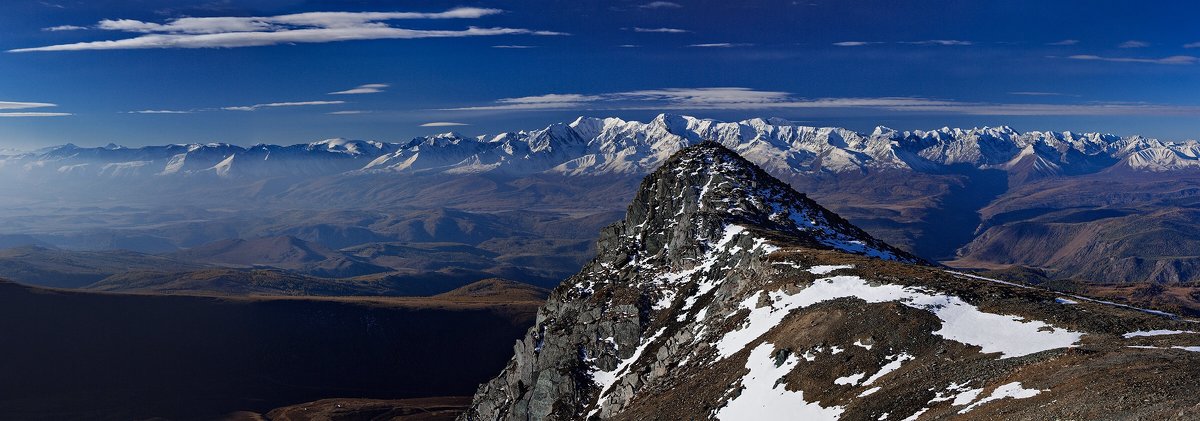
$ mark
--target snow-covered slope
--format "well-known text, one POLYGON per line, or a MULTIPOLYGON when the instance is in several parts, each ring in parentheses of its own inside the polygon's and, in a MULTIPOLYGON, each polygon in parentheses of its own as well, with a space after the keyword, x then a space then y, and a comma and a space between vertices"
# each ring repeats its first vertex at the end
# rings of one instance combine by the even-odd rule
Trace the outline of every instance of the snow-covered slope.
POLYGON ((1128 137, 1094 133, 1052 132, 1018 132, 1009 127, 902 131, 879 127, 869 134, 838 128, 801 126, 781 119, 751 119, 732 123, 663 113, 647 123, 610 118, 580 118, 568 124, 555 124, 543 129, 474 137, 451 133, 417 138, 403 144, 334 139, 290 146, 258 145, 249 148, 217 143, 124 148, 113 145, 101 148, 85 148, 69 145, 28 153, 0 157, 0 169, 8 171, 115 177, 209 174, 221 176, 325 175, 351 171, 386 173, 438 172, 452 174, 471 173, 596 175, 611 174, 644 175, 656 168, 674 152, 705 140, 719 142, 779 177, 813 172, 860 173, 884 170, 948 171, 958 167, 1003 170, 1036 176, 1083 174, 1114 167, 1143 171, 1170 171, 1200 168, 1200 142, 1165 142, 1138 136, 1128 137))

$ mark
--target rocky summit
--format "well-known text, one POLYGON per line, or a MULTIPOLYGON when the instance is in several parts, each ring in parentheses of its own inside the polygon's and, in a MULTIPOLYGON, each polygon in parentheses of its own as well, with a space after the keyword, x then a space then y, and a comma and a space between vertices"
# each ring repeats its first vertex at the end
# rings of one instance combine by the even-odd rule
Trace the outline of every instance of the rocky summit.
POLYGON ((623 220, 603 230, 596 258, 554 290, 502 373, 478 389, 464 420, 673 419, 929 420, 942 419, 1197 419, 1200 411, 1200 335, 1200 325, 1171 315, 1001 282, 939 268, 873 238, 719 144, 703 143, 680 150, 643 181, 623 220))

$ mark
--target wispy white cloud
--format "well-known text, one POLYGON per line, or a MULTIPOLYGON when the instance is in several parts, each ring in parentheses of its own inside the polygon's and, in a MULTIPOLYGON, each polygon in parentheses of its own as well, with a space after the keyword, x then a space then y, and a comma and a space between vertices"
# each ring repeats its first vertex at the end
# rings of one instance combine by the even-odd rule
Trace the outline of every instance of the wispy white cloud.
POLYGON ((1055 46, 1068 46, 1075 45, 1079 44, 1080 40, 1070 39, 1065 39, 1059 41, 1047 43, 1046 45, 1055 46))
POLYGON ((248 32, 270 30, 282 30, 292 27, 335 28, 351 28, 369 26, 386 26, 381 22, 393 20, 434 19, 472 19, 502 13, 499 9, 463 7, 435 13, 405 12, 313 12, 265 17, 187 17, 175 19, 164 24, 128 19, 111 19, 101 20, 97 26, 101 29, 128 32, 184 34, 212 34, 232 32, 248 32))
POLYGON ((526 45, 493 45, 492 48, 507 49, 529 49, 536 48, 536 46, 526 45))
POLYGON ((612 99, 623 100, 648 101, 659 101, 677 104, 692 104, 696 105, 719 104, 725 105, 736 104, 758 104, 777 103, 785 101, 791 94, 777 91, 763 91, 738 87, 715 87, 713 88, 673 88, 650 90, 640 90, 624 92, 615 95, 612 99))
POLYGON ((463 7, 435 13, 401 12, 316 12, 264 17, 189 17, 174 19, 162 24, 129 19, 103 20, 96 25, 98 29, 143 34, 132 38, 15 49, 11 52, 183 48, 227 48, 263 46, 291 43, 321 43, 358 40, 440 38, 511 35, 567 35, 559 32, 504 27, 486 28, 472 26, 459 30, 409 29, 391 26, 386 21, 412 19, 469 19, 502 13, 499 9, 463 7))
POLYGON ((618 92, 595 95, 573 94, 553 94, 499 99, 490 105, 457 108, 453 110, 468 111, 499 110, 544 110, 598 107, 602 109, 640 109, 650 104, 649 108, 725 109, 744 108, 771 108, 775 105, 787 102, 792 94, 775 91, 765 91, 736 87, 716 87, 714 88, 672 88, 618 92))
POLYGON ((35 102, 22 102, 0 101, 0 110, 17 109, 43 108, 50 107, 56 107, 58 104, 35 102))
POLYGON ((836 42, 831 45, 835 45, 833 46, 849 47, 864 46, 876 44, 881 44, 881 42, 857 41, 843 41, 841 42, 836 42))
POLYGON ((627 30, 631 30, 635 32, 644 33, 685 33, 692 32, 687 30, 675 28, 668 28, 666 27, 652 28, 634 27, 632 28, 627 28, 627 30))
POLYGON ((375 83, 370 84, 366 84, 350 89, 341 91, 331 92, 328 94, 333 95, 346 95, 369 94, 384 92, 386 88, 390 87, 390 84, 375 83))
POLYGON ((34 117, 55 117, 70 116, 74 114, 70 113, 45 112, 0 112, 0 118, 11 118, 34 117))
POLYGON ((60 31, 66 31, 85 30, 90 28, 81 26, 69 25, 58 25, 60 26, 55 26, 43 28, 42 30, 45 31, 55 32, 60 31))
POLYGON ((126 112, 132 114, 190 114, 194 112, 193 110, 156 110, 148 109, 146 110, 142 110, 132 111, 126 112))
POLYGON ((1031 91, 1016 91, 1012 92, 1007 92, 1011 95, 1028 96, 1064 96, 1068 94, 1053 92, 1031 91))
POLYGON ((747 43, 703 43, 699 44, 692 44, 688 47, 705 48, 724 48, 741 47, 752 46, 755 44, 747 43))
POLYGON ((1142 41, 1134 40, 1129 40, 1117 45, 1118 48, 1142 48, 1150 46, 1150 43, 1142 41))
POLYGON ((496 102, 511 104, 535 104, 558 103, 572 103, 596 101, 602 100, 604 96, 592 95, 570 94, 544 94, 546 95, 531 96, 501 99, 496 102))
POLYGON ((1161 58, 1140 58, 1118 57, 1106 57, 1094 55, 1074 55, 1066 57, 1075 60, 1103 61, 1110 62, 1144 63, 1153 64, 1176 65, 1188 65, 1200 62, 1200 58, 1194 56, 1180 55, 1172 56, 1161 58))
POLYGON ((562 109, 573 109, 583 107, 590 103, 605 100, 604 96, 573 94, 548 94, 544 95, 498 99, 495 104, 490 105, 457 108, 453 110, 539 110, 562 109))
MULTIPOLYGON (((1069 104, 1001 103, 971 102, 919 97, 870 97, 804 98, 788 92, 755 90, 749 88, 727 87, 723 88, 679 88, 617 92, 591 95, 579 94, 556 94, 500 99, 491 104, 450 109, 458 111, 529 111, 570 109, 581 110, 759 110, 782 109, 867 109, 890 112, 941 114, 1021 116, 1026 115, 1179 115, 1200 116, 1200 106, 1138 103, 1104 103, 1094 102, 1069 104)), ((1024 92, 1017 95, 1045 96, 1043 92, 1024 92)))
POLYGON ((333 105, 345 104, 345 101, 303 101, 301 102, 281 102, 258 104, 247 106, 240 106, 222 107, 223 110, 236 111, 256 111, 263 108, 291 107, 308 106, 333 105))
POLYGON ((678 3, 667 1, 655 1, 644 4, 637 6, 643 9, 661 9, 682 8, 683 6, 678 3))
POLYGON ((1200 106, 1156 104, 1100 103, 1066 104, 1004 104, 982 103, 959 103, 948 105, 935 105, 906 107, 904 111, 944 113, 974 115, 1027 116, 1057 115, 1062 116, 1120 116, 1143 115, 1200 116, 1200 106))
POLYGON ((1183 45, 1183 48, 1200 48, 1200 42, 1192 42, 1194 43, 1190 43, 1183 45))
MULTIPOLYGON (((925 40, 921 41, 904 41, 896 42, 895 44, 917 45, 934 46, 967 46, 974 45, 972 41, 952 40, 925 40)), ((843 41, 834 43, 831 45, 842 47, 856 47, 872 45, 889 44, 888 42, 876 41, 843 41)))
POLYGON ((448 127, 461 126, 465 126, 470 125, 465 123, 451 122, 432 122, 426 123, 420 125, 419 127, 448 127))
POLYGON ((971 41, 958 40, 938 39, 937 40, 933 40, 911 41, 901 42, 902 44, 919 45, 955 46, 970 46, 975 44, 971 41))
POLYGON ((367 114, 371 111, 359 110, 343 110, 341 111, 336 111, 325 113, 331 115, 352 115, 367 114))
POLYGON ((640 47, 640 45, 632 44, 621 44, 623 45, 618 45, 618 47, 623 48, 636 48, 640 47))
POLYGON ((19 111, 7 111, 10 110, 22 110, 43 108, 56 107, 58 104, 37 102, 26 102, 0 101, 0 117, 10 118, 27 117, 52 117, 69 116, 73 115, 72 113, 56 112, 41 112, 19 111))

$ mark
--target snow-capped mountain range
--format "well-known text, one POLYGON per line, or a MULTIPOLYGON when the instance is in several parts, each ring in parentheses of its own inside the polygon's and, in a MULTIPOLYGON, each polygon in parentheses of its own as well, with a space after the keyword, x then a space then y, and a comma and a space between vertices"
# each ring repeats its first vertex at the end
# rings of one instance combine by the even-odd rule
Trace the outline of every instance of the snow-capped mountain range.
POLYGON ((337 139, 288 146, 260 145, 245 147, 222 143, 152 146, 133 148, 115 146, 85 148, 69 144, 37 151, 0 156, 0 172, 9 174, 68 175, 112 177, 202 175, 224 177, 288 175, 308 176, 347 173, 495 173, 520 176, 541 173, 572 175, 643 175, 658 167, 669 155, 687 146, 707 140, 717 141, 778 176, 818 172, 863 173, 891 170, 938 172, 954 168, 997 169, 1045 176, 1083 174, 1109 169, 1125 169, 1155 172, 1200 169, 1200 141, 1169 142, 1138 136, 1122 137, 1110 134, 1061 132, 1018 132, 1009 127, 899 131, 881 127, 868 134, 840 128, 801 126, 782 119, 753 119, 730 123, 664 113, 646 123, 615 118, 579 118, 573 122, 555 124, 543 129, 474 137, 450 133, 416 138, 404 144, 337 139))

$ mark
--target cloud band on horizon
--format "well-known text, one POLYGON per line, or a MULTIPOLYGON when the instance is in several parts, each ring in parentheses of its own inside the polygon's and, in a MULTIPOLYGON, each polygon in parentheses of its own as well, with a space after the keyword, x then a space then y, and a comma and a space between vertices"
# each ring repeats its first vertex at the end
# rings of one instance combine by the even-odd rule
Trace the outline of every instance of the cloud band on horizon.
POLYGON ((577 94, 558 94, 498 99, 494 104, 446 109, 442 111, 544 111, 567 110, 759 110, 782 109, 873 109, 894 112, 972 115, 1026 116, 1049 115, 1094 116, 1144 115, 1189 115, 1200 116, 1200 106, 1134 103, 1106 103, 1102 102, 1041 104, 1033 103, 1003 103, 969 102, 918 97, 877 97, 803 98, 787 92, 758 90, 740 87, 717 88, 675 88, 618 92, 591 95, 577 94))

